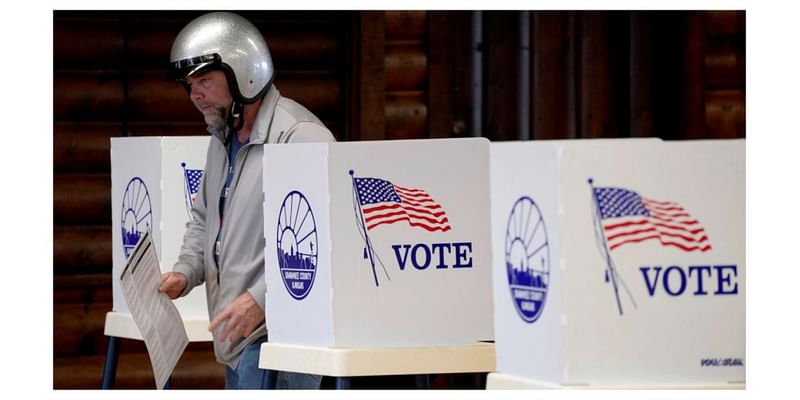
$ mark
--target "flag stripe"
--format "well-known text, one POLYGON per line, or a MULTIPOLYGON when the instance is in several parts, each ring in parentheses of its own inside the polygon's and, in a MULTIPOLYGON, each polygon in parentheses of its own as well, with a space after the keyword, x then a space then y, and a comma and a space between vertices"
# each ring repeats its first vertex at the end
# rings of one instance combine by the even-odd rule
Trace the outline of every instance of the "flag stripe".
POLYGON ((433 201, 433 199, 427 194, 414 193, 406 192, 400 190, 396 190, 396 193, 402 198, 415 201, 433 201))
POLYGON ((369 217, 365 216, 365 222, 368 223, 375 219, 389 217, 399 215, 407 215, 419 219, 424 220, 430 223, 435 224, 443 224, 449 222, 446 216, 440 219, 438 218, 432 218, 425 215, 419 215, 414 213, 408 212, 408 210, 402 207, 398 207, 399 211, 390 212, 386 213, 371 213, 369 217))
POLYGON ((405 192, 410 193, 415 193, 419 194, 428 195, 427 194, 424 190, 412 188, 407 188, 396 185, 394 185, 394 186, 396 190, 405 192))
POLYGON ((622 241, 615 244, 609 246, 609 250, 613 250, 618 247, 624 244, 632 243, 636 243, 651 239, 659 239, 662 245, 667 246, 672 246, 677 247, 685 251, 693 251, 698 250, 702 252, 705 252, 711 249, 711 246, 706 244, 705 246, 697 246, 685 245, 680 243, 661 240, 660 235, 652 235, 644 237, 622 241))
POLYGON ((613 250, 620 246, 624 244, 641 242, 647 240, 654 239, 658 239, 658 235, 656 234, 652 234, 654 235, 650 235, 638 238, 625 240, 616 242, 617 243, 611 244, 609 242, 609 250, 613 250))
POLYGON ((401 195, 400 197, 403 202, 407 204, 432 208, 437 208, 435 209, 441 208, 438 204, 431 202, 421 202, 408 199, 405 198, 401 195))
POLYGON ((685 212, 685 211, 682 207, 672 206, 668 207, 651 204, 645 201, 643 201, 643 205, 644 204, 646 208, 660 212, 666 213, 679 212, 685 212))
POLYGON ((696 236, 705 232, 703 228, 699 228, 694 230, 690 230, 684 227, 659 223, 653 223, 654 226, 669 229, 675 230, 691 234, 691 235, 696 236))
POLYGON ((650 208, 657 209, 665 211, 678 210, 685 211, 679 204, 673 203, 655 202, 645 198, 642 198, 642 202, 645 206, 650 208))
POLYGON ((391 217, 398 215, 404 215, 421 222, 424 221, 427 223, 435 225, 446 225, 449 221, 446 216, 440 219, 430 218, 422 215, 418 215, 411 213, 406 212, 406 210, 400 209, 399 211, 395 212, 388 213, 376 215, 365 216, 365 222, 369 224, 370 223, 375 220, 384 218, 391 217))
POLYGON ((627 227, 633 225, 637 225, 650 224, 648 223, 650 222, 645 219, 640 219, 642 220, 635 220, 614 224, 604 224, 604 227, 606 231, 623 227, 627 227))
POLYGON ((657 220, 667 223, 675 223, 687 225, 698 225, 700 222, 694 219, 690 219, 681 221, 675 221, 669 218, 665 218, 657 215, 652 215, 651 218, 657 220))
POLYGON ((689 231, 681 227, 673 227, 661 224, 653 224, 645 220, 640 220, 638 221, 632 221, 629 223, 604 225, 604 229, 608 233, 607 237, 608 241, 612 239, 617 235, 621 233, 629 233, 643 230, 639 228, 645 227, 648 230, 657 230, 665 234, 670 235, 683 237, 687 240, 699 240, 703 237, 705 237, 705 232, 702 228, 694 231, 689 231), (630 230, 630 228, 636 229, 638 230, 630 230))
POLYGON ((635 226, 606 230, 607 234, 607 240, 613 240, 622 235, 630 235, 635 233, 648 231, 653 232, 658 232, 667 236, 683 238, 684 240, 691 241, 700 241, 702 238, 707 237, 704 233, 697 235, 690 235, 680 232, 670 231, 663 228, 647 224, 643 230, 641 226, 635 226))
POLYGON ((643 229, 631 231, 622 232, 617 234, 607 236, 607 238, 606 238, 609 242, 613 242, 615 240, 620 237, 625 237, 633 235, 636 235, 640 233, 649 232, 657 232, 655 228, 651 226, 645 229, 643 229))
POLYGON ((430 232, 438 231, 445 232, 449 231, 452 228, 448 225, 444 226, 436 225, 429 225, 424 223, 412 221, 408 216, 404 215, 393 219, 383 220, 366 226, 368 230, 370 230, 380 225, 389 224, 402 221, 408 221, 409 225, 413 227, 419 227, 426 230, 430 232))
MULTIPOLYGON (((422 206, 423 208, 408 206, 404 208, 414 210, 421 213, 427 213, 438 217, 439 216, 445 214, 444 210, 435 212, 431 211, 430 210, 441 210, 441 207, 435 206, 422 206), (429 210, 425 210, 424 208, 428 208, 429 210)), ((391 205, 382 205, 363 209, 365 213, 370 213, 382 211, 388 209, 395 209, 400 206, 396 204, 391 205)))
POLYGON ((609 243, 618 241, 619 238, 624 238, 646 232, 655 232, 664 236, 676 239, 681 239, 689 243, 695 242, 700 243, 708 241, 708 237, 704 235, 697 237, 692 237, 680 234, 678 234, 661 230, 655 227, 648 227, 650 228, 627 231, 623 231, 619 232, 611 231, 606 232, 615 232, 606 236, 609 243))
POLYGON ((642 201, 646 203, 651 203, 656 205, 667 206, 675 206, 679 207, 681 206, 677 203, 668 201, 659 201, 647 198, 642 198, 642 201))
POLYGON ((671 237, 676 238, 680 238, 689 242, 695 241, 696 242, 702 242, 707 240, 707 236, 704 235, 699 237, 682 235, 678 233, 670 232, 660 229, 657 227, 654 229, 662 235, 671 237))
POLYGON ((689 218, 691 218, 689 214, 685 212, 676 212, 668 213, 656 210, 650 209, 647 210, 652 214, 650 215, 655 215, 664 218, 668 218, 673 219, 682 217, 689 218))

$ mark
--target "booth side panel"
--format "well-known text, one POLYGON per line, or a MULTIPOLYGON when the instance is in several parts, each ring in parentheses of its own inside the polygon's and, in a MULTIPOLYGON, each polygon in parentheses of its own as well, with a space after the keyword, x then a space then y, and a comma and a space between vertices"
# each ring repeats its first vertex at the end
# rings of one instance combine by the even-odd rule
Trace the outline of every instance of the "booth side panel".
POLYGON ((334 244, 331 237, 331 216, 328 171, 330 162, 328 143, 264 145, 264 166, 265 277, 267 281, 266 314, 270 342, 330 346, 333 340, 332 327, 332 304, 333 298, 331 249, 334 244))
POLYGON ((557 147, 552 144, 530 143, 493 143, 491 155, 492 230, 495 339, 497 354, 497 372, 549 382, 560 382, 562 375, 563 346, 562 337, 562 290, 560 246, 561 240, 559 214, 557 147))
POLYGON ((126 263, 128 254, 132 251, 141 236, 148 230, 152 232, 157 254, 161 254, 161 241, 162 237, 160 229, 161 213, 161 150, 159 137, 145 138, 111 138, 112 211, 112 255, 113 259, 112 278, 113 308, 115 312, 124 313, 130 312, 121 289, 119 278, 126 263))

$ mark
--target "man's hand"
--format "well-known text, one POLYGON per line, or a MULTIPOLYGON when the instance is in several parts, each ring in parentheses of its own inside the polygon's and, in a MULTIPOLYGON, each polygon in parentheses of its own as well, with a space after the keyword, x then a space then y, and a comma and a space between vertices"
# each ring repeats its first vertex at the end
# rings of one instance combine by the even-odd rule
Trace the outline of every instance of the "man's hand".
POLYGON ((229 340, 232 343, 241 338, 249 336, 260 324, 265 318, 264 310, 259 306, 248 291, 239 296, 211 321, 209 327, 209 331, 214 331, 221 323, 226 322, 224 329, 217 339, 221 341, 229 340))
POLYGON ((171 299, 176 299, 181 294, 188 284, 188 279, 184 274, 176 272, 163 273, 161 279, 161 284, 158 290, 160 292, 166 293, 171 299))

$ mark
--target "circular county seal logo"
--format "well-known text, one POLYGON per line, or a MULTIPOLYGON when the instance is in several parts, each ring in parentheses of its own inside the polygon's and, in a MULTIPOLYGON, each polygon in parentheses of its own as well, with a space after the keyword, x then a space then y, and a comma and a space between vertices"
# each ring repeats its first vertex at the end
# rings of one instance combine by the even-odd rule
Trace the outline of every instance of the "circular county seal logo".
POLYGON ((128 183, 123 196, 123 200, 121 210, 121 226, 122 242, 125 258, 127 259, 141 237, 145 232, 150 230, 153 224, 152 219, 152 207, 149 193, 147 187, 142 179, 138 177, 134 177, 128 183))
POLYGON ((277 226, 277 252, 280 271, 283 281, 290 295, 297 300, 301 300, 307 296, 313 284, 316 273, 318 254, 317 230, 313 212, 305 196, 298 191, 292 191, 285 198, 280 209, 277 226))
POLYGON ((516 201, 511 211, 507 225, 505 245, 505 257, 508 282, 513 302, 518 313, 523 320, 529 323, 536 321, 541 314, 545 303, 549 281, 550 262, 549 253, 549 243, 545 223, 541 212, 536 203, 529 197, 523 196, 516 201))

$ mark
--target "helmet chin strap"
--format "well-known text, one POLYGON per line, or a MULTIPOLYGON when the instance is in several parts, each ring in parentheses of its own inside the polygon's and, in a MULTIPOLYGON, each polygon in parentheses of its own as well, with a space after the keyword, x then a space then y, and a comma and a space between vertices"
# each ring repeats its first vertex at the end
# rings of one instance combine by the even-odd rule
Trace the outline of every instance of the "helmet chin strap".
POLYGON ((227 141, 230 141, 230 137, 235 131, 239 131, 243 126, 244 122, 243 111, 243 105, 238 102, 234 100, 231 105, 226 122, 226 125, 231 128, 230 134, 228 136, 227 141))

